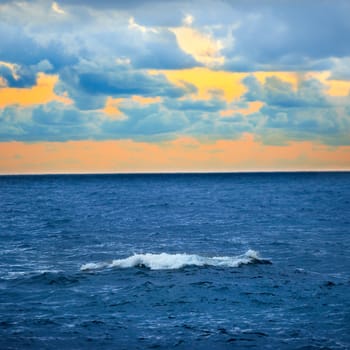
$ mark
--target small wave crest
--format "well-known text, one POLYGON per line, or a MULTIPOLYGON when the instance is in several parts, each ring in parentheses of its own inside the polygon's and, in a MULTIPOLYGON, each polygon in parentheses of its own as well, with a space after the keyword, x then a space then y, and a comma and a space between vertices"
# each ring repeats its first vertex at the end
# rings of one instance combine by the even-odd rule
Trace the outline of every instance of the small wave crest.
POLYGON ((208 257, 192 254, 170 254, 166 253, 154 254, 150 253, 142 254, 135 254, 123 259, 117 259, 110 262, 87 263, 82 265, 80 269, 82 271, 96 270, 106 268, 121 268, 142 267, 146 267, 152 270, 179 269, 188 266, 196 266, 201 267, 205 266, 228 267, 238 267, 247 264, 268 264, 272 263, 268 260, 260 258, 258 253, 253 250, 248 250, 245 254, 237 256, 208 257))
POLYGON ((33 271, 26 271, 10 272, 7 276, 3 276, 0 280, 5 280, 9 282, 13 282, 19 284, 24 284, 28 285, 29 283, 40 284, 40 283, 52 285, 55 284, 59 285, 63 285, 70 284, 78 282, 78 278, 75 276, 64 273, 66 272, 55 270, 37 270, 33 271))

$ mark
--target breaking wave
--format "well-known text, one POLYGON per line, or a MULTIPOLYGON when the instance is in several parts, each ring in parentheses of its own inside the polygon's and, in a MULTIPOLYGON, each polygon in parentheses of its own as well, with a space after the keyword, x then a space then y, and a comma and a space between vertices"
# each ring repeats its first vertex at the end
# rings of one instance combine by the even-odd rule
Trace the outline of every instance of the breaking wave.
POLYGON ((123 259, 117 259, 110 262, 87 263, 82 265, 80 269, 82 271, 86 271, 107 268, 121 268, 144 267, 154 270, 175 269, 179 269, 188 266, 196 266, 200 267, 205 266, 230 267, 238 267, 247 264, 272 264, 269 260, 260 258, 258 253, 253 250, 248 250, 245 254, 237 256, 207 257, 189 254, 170 254, 166 253, 154 254, 150 253, 144 254, 135 254, 123 259))

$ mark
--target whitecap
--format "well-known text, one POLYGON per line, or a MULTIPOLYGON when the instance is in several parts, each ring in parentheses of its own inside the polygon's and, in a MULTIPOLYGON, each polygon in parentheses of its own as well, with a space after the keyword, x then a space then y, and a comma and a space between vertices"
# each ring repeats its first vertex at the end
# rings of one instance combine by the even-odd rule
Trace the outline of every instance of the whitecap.
POLYGON ((100 262, 96 263, 92 262, 84 264, 81 266, 80 270, 85 271, 107 268, 121 268, 142 267, 146 267, 152 270, 179 269, 188 266, 196 266, 201 267, 206 266, 229 267, 238 267, 245 264, 260 263, 270 263, 270 261, 265 259, 261 259, 256 251, 252 250, 248 250, 245 254, 237 256, 221 256, 207 257, 194 254, 188 254, 184 253, 180 254, 173 254, 165 253, 155 254, 151 253, 141 254, 135 254, 123 259, 116 259, 110 262, 100 262))

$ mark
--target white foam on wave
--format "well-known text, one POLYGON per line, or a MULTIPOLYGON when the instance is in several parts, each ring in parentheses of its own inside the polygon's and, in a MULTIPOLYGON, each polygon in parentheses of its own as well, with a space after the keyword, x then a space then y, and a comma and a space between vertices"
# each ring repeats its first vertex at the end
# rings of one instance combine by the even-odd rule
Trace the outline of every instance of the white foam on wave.
POLYGON ((208 266, 231 267, 238 267, 244 264, 249 264, 255 262, 259 262, 267 261, 261 259, 256 251, 252 250, 248 250, 245 254, 237 256, 208 257, 192 254, 170 254, 166 253, 154 254, 150 253, 142 254, 135 254, 123 259, 116 259, 111 262, 87 263, 82 265, 80 269, 86 271, 107 268, 128 268, 141 266, 146 267, 152 270, 175 269, 179 269, 186 266, 208 266))

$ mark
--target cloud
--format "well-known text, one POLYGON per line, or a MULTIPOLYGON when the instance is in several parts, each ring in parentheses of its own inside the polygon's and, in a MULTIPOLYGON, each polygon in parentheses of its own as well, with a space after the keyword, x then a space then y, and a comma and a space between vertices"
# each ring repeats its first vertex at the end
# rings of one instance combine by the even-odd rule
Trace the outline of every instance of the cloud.
POLYGON ((119 105, 119 109, 127 116, 127 119, 121 122, 109 120, 103 126, 103 132, 111 138, 129 138, 133 139, 153 141, 165 139, 171 139, 175 137, 175 133, 184 131, 189 124, 189 120, 185 114, 175 113, 165 108, 160 104, 156 103, 145 106, 136 102, 130 102, 119 105))
MULTIPOLYGON (((156 100, 146 105, 129 98, 123 99, 118 104, 118 109, 123 117, 114 120, 100 110, 83 111, 74 106, 53 102, 29 108, 14 106, 5 107, 0 113, 0 141, 60 141, 93 139, 98 140, 127 139, 152 142, 174 139, 180 136, 195 137, 202 140, 237 139, 247 132, 252 133, 265 144, 286 144, 291 141, 313 140, 331 145, 350 145, 350 105, 344 101, 337 104, 331 100, 324 102, 325 97, 321 90, 309 92, 314 88, 314 82, 307 81, 302 83, 299 92, 294 92, 294 98, 285 100, 285 92, 270 87, 279 87, 282 82, 271 81, 267 79, 265 84, 260 83, 259 93, 254 95, 254 101, 250 89, 245 96, 246 102, 262 101, 264 105, 256 112, 242 114, 239 108, 245 105, 242 101, 237 103, 238 110, 225 117, 221 116, 219 112, 231 106, 218 99, 193 101, 188 99, 166 98, 162 101, 156 100)), ((288 84, 282 88, 287 90, 288 84)))
POLYGON ((220 42, 215 40, 210 34, 199 31, 198 29, 192 28, 187 23, 192 23, 193 19, 187 15, 184 19, 186 25, 184 26, 172 28, 171 31, 176 34, 177 41, 181 49, 185 52, 191 55, 195 58, 198 63, 210 66, 217 66, 222 65, 224 61, 224 57, 220 55, 221 46, 220 42))
POLYGON ((1 22, 1 14, 0 17, 0 57, 2 61, 9 62, 19 65, 24 70, 28 70, 33 66, 37 65, 41 62, 45 61, 49 63, 53 71, 57 72, 62 67, 76 63, 79 58, 68 51, 64 43, 58 39, 54 39, 44 43, 40 43, 34 36, 27 33, 24 27, 21 27, 20 23, 15 25, 4 22, 1 22))
POLYGON ((248 88, 248 92, 244 96, 247 101, 256 101, 258 100, 264 102, 269 105, 290 108, 302 107, 306 108, 315 107, 321 108, 326 107, 330 107, 330 105, 325 94, 326 87, 317 80, 315 79, 302 80, 300 81, 296 90, 294 90, 291 84, 282 80, 275 76, 267 77, 265 83, 261 84, 254 76, 249 76, 243 79, 243 81, 248 88))
MULTIPOLYGON (((139 7, 145 7, 145 0, 133 0, 125 1, 105 0, 101 0, 97 2, 93 0, 60 0, 60 3, 68 5, 79 5, 96 8, 103 9, 107 8, 112 9, 110 8, 117 9, 127 9, 139 7)), ((147 3, 152 6, 157 3, 177 3, 179 0, 161 0, 163 1, 155 0, 148 0, 147 3)))
POLYGON ((25 88, 32 87, 37 84, 38 73, 51 72, 53 67, 47 60, 43 60, 34 65, 27 66, 25 65, 21 65, 5 62, 0 62, 0 77, 4 81, 6 86, 12 88, 25 88))
POLYGON ((119 1, 66 1, 48 2, 36 0, 31 2, 3 2, 0 18, 0 54, 1 60, 25 66, 35 65, 44 60, 50 63, 54 72, 59 72, 62 68, 76 64, 81 59, 97 61, 103 59, 113 61, 120 57, 127 57, 132 67, 139 69, 181 69, 204 65, 226 70, 243 72, 256 71, 283 71, 329 70, 337 64, 336 59, 350 58, 350 50, 347 39, 350 35, 350 29, 347 18, 350 8, 349 1, 340 0, 335 3, 324 1, 318 2, 307 0, 297 6, 287 1, 219 1, 209 0, 188 2, 164 1, 154 0, 147 2, 135 0, 127 3, 119 1))
POLYGON ((248 90, 244 97, 247 101, 262 101, 264 105, 259 112, 250 114, 247 117, 257 121, 255 132, 264 142, 278 144, 287 142, 289 140, 317 140, 327 144, 338 145, 343 144, 350 145, 350 124, 349 103, 346 98, 339 99, 335 99, 327 95, 325 86, 315 79, 309 79, 300 81, 296 90, 293 89, 292 85, 282 81, 275 77, 266 79, 265 83, 260 83, 256 78, 249 76, 242 81, 248 86, 248 90))
POLYGON ((182 100, 176 99, 165 99, 164 105, 169 109, 183 111, 199 111, 214 112, 218 112, 221 110, 226 108, 226 102, 221 99, 216 98, 209 100, 202 100, 180 99, 182 100))
POLYGON ((28 87, 32 86, 36 84, 36 72, 31 71, 31 70, 26 67, 22 67, 19 69, 12 70, 9 66, 0 65, 0 76, 5 82, 8 87, 28 87))
POLYGON ((0 81, 2 92, 16 97, 9 100, 1 111, 1 140, 52 141, 125 138, 155 140, 175 138, 180 135, 214 140, 236 138, 247 132, 255 134, 267 143, 285 143, 291 140, 316 140, 329 144, 349 144, 349 107, 346 84, 341 85, 339 81, 349 80, 350 32, 347 16, 350 10, 350 2, 342 0, 335 2, 306 0, 297 5, 288 1, 213 1, 128 1, 51 1, 35 0, 30 2, 18 1, 2 1, 0 7, 0 81), (296 85, 278 78, 282 73, 270 78, 258 71, 277 71, 281 70, 295 72, 296 85), (124 118, 113 119, 103 113, 107 102, 118 99, 117 109, 124 118), (47 89, 50 93, 42 100, 33 94, 43 91, 42 71, 54 77, 47 89), (322 81, 307 78, 312 70, 331 73, 322 81), (326 87, 327 79, 333 90, 343 85, 343 93, 332 97, 326 87), (32 104, 17 98, 21 91, 32 98, 32 104), (135 101, 135 96, 152 99, 148 105, 135 101), (59 102, 68 96, 74 102, 71 107, 59 102), (247 74, 236 71, 255 73, 241 80, 247 74), (222 91, 222 95, 213 92, 213 88, 222 91), (22 101, 22 106, 9 106, 22 101), (58 96, 52 92, 53 83, 58 96))
POLYGON ((67 66, 72 66, 82 59, 89 60, 108 60, 113 61, 119 57, 128 57, 132 66, 136 68, 169 69, 177 69, 193 67, 197 64, 194 58, 180 49, 177 43, 176 36, 167 28, 145 27, 133 20, 134 25, 130 27, 130 21, 133 17, 131 13, 127 14, 118 11, 104 12, 93 12, 83 7, 75 7, 69 10, 69 14, 60 15, 50 7, 44 6, 40 0, 18 6, 10 2, 0 13, 0 57, 2 61, 10 62, 22 65, 35 65, 45 59, 52 65, 55 72, 67 66), (137 28, 145 28, 144 32, 137 28))
POLYGON ((145 33, 138 33, 138 35, 142 35, 142 38, 137 39, 133 39, 134 43, 138 42, 137 47, 127 47, 124 54, 131 56, 131 63, 136 68, 159 69, 180 69, 191 68, 200 65, 191 55, 190 53, 180 49, 174 33, 167 29, 157 29, 157 31, 144 34, 145 33), (145 34, 148 37, 144 38, 145 34))
POLYGON ((73 99, 77 107, 84 110, 93 109, 98 109, 103 107, 108 96, 115 97, 128 97, 133 95, 137 95, 147 97, 157 97, 155 96, 175 98, 183 96, 192 86, 179 87, 171 84, 162 74, 152 75, 140 70, 134 70, 127 66, 123 65, 116 65, 84 61, 73 67, 68 67, 61 71, 59 83, 56 86, 55 91, 59 94, 67 93, 69 97, 73 99))
POLYGON ((338 80, 346 80, 350 81, 350 57, 347 57, 343 58, 333 58, 333 65, 329 79, 338 80))
POLYGON ((79 140, 94 138, 96 134, 98 126, 103 117, 97 113, 85 113, 71 107, 66 106, 56 102, 52 102, 45 105, 40 105, 33 108, 23 108, 16 106, 9 106, 0 111, 0 137, 1 141, 10 141, 17 140, 29 142, 40 141, 56 141, 79 140))
POLYGON ((23 108, 16 106, 9 106, 0 111, 0 141, 23 141, 27 142, 40 141, 60 141, 93 139, 97 140, 114 139, 133 139, 138 140, 146 138, 150 140, 169 138, 174 138, 175 132, 183 130, 188 124, 188 120, 184 114, 178 114, 170 111, 164 108, 159 104, 152 104, 147 106, 132 101, 118 107, 128 117, 121 120, 113 120, 101 112, 91 111, 84 112, 74 107, 55 102, 30 108, 23 108))
POLYGON ((147 105, 132 99, 125 99, 118 104, 118 109, 122 114, 124 118, 112 119, 101 111, 83 111, 73 106, 55 102, 28 108, 22 108, 18 106, 8 106, 0 111, 0 141, 61 141, 90 139, 99 140, 124 139, 145 140, 153 142, 168 139, 173 139, 181 135, 188 135, 210 139, 225 138, 237 138, 244 132, 252 129, 251 123, 238 114, 233 118, 222 118, 217 111, 222 101, 186 101, 173 104, 158 102, 151 103, 147 105))
POLYGON ((342 0, 336 3, 325 1, 317 2, 309 0, 296 4, 286 1, 267 1, 263 2, 255 1, 240 1, 228 2, 232 7, 232 20, 238 19, 239 24, 231 31, 234 39, 234 45, 230 45, 221 52, 226 56, 225 69, 236 71, 270 70, 320 70, 329 69, 331 64, 330 58, 350 56, 350 48, 347 43, 350 31, 347 18, 350 11, 350 2, 342 0))
POLYGON ((58 2, 53 2, 51 7, 53 11, 61 15, 64 15, 65 13, 65 11, 56 3, 58 2))

